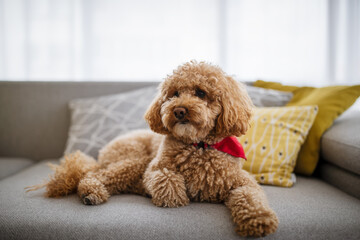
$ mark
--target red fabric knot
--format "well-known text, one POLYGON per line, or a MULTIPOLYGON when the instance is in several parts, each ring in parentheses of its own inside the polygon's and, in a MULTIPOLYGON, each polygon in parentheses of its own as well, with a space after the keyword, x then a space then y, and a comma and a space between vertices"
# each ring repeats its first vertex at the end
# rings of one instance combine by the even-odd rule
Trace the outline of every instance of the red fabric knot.
POLYGON ((192 144, 197 147, 200 147, 205 149, 209 147, 211 147, 218 150, 219 151, 224 152, 233 156, 242 158, 246 160, 248 158, 246 158, 244 150, 242 146, 236 137, 232 136, 231 137, 227 137, 225 138, 221 141, 212 145, 207 145, 209 144, 202 142, 192 144))

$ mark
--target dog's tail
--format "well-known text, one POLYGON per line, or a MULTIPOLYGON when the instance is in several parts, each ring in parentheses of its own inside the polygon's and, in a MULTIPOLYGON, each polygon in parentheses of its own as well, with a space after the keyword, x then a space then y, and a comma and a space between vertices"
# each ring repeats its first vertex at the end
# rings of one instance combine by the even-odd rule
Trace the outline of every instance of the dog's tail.
POLYGON ((100 167, 95 159, 91 157, 80 151, 77 152, 66 155, 64 159, 61 160, 60 165, 53 164, 49 163, 50 168, 54 169, 54 174, 48 178, 50 179, 44 183, 27 187, 26 186, 27 191, 25 192, 34 191, 46 187, 46 197, 58 197, 67 195, 76 191, 80 180, 82 179, 87 172, 93 171, 100 167))

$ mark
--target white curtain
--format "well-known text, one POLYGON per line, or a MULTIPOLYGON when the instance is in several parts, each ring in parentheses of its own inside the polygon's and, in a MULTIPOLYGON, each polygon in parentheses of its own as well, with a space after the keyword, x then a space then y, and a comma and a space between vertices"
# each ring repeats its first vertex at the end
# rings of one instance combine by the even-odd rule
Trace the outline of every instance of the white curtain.
POLYGON ((220 65, 224 70, 242 80, 253 80, 260 79, 308 85, 349 84, 360 82, 360 3, 356 0, 170 0, 134 0, 130 1, 108 0, 0 0, 0 80, 126 80, 150 81, 163 79, 178 65, 191 59, 204 60, 220 65))

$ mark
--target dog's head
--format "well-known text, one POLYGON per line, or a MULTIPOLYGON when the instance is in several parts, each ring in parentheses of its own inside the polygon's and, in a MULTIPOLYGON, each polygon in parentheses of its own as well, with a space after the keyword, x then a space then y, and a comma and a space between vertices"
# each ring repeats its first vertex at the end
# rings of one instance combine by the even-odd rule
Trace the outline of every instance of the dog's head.
POLYGON ((169 76, 165 80, 160 86, 160 91, 158 95, 150 106, 145 115, 145 118, 152 130, 161 134, 170 134, 177 138, 186 142, 198 142, 204 140, 207 136, 211 134, 217 137, 224 137, 233 135, 238 136, 243 134, 247 131, 252 113, 252 103, 247 93, 242 85, 226 74, 218 67, 204 62, 198 63, 194 61, 180 66, 169 76))

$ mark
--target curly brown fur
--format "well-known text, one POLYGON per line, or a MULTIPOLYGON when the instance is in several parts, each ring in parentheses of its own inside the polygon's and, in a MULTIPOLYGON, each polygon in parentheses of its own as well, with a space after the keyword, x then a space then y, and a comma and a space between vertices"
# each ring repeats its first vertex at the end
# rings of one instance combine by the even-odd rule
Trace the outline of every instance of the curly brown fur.
POLYGON ((96 170, 98 167, 96 160, 89 156, 79 151, 70 154, 60 161, 60 165, 50 164, 49 165, 55 172, 53 176, 50 176, 50 180, 42 184, 31 186, 26 188, 27 192, 37 190, 43 187, 46 187, 46 197, 58 197, 67 195, 76 192, 76 190, 80 180, 84 177, 87 172, 96 170))
MULTIPOLYGON (((243 86, 227 75, 219 67, 203 62, 198 63, 194 61, 180 66, 161 84, 159 93, 144 116, 150 127, 155 133, 148 131, 137 131, 120 137, 112 141, 100 151, 98 163, 87 169, 85 162, 78 170, 79 174, 75 178, 68 168, 62 175, 63 163, 55 169, 55 175, 46 186, 49 194, 57 187, 49 183, 53 181, 68 182, 72 178, 70 186, 67 191, 61 191, 56 195, 48 194, 48 196, 64 195, 76 189, 84 204, 95 205, 106 201, 110 195, 127 192, 151 196, 153 203, 157 206, 168 207, 178 207, 187 205, 191 201, 225 203, 230 210, 238 233, 245 236, 263 236, 274 232, 278 225, 278 220, 274 212, 269 206, 263 190, 249 174, 243 170, 241 160, 223 152, 210 148, 205 149, 193 146, 193 144, 202 141, 212 145, 231 135, 238 136, 244 134, 248 129, 253 107, 252 103, 243 86), (182 117, 176 117, 176 109, 181 109, 182 117)), ((83 163, 71 157, 66 165, 83 163)))

